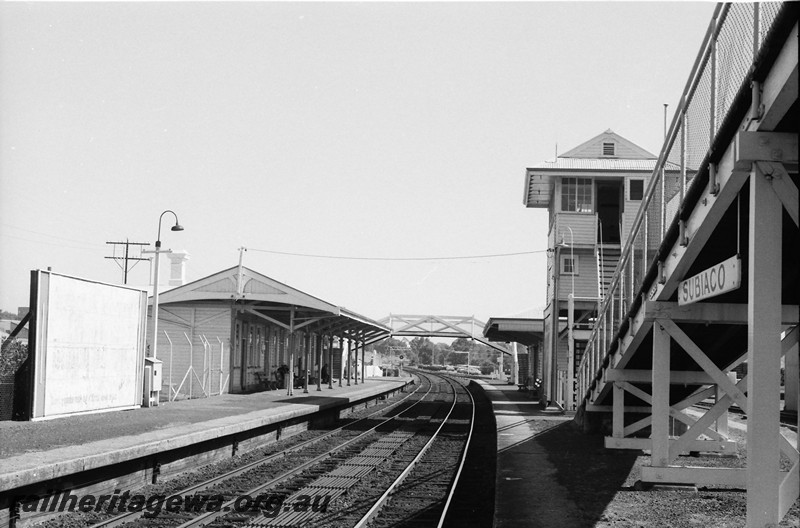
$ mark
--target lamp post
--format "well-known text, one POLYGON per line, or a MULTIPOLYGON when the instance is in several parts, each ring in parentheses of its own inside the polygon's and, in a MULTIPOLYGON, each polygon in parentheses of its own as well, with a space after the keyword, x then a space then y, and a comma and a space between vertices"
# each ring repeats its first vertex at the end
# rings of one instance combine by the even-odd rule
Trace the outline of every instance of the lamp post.
POLYGON ((550 406, 554 396, 553 388, 555 385, 554 381, 555 377, 553 364, 556 357, 555 350, 557 349, 558 333, 559 310, 558 308, 560 300, 558 290, 560 275, 560 262, 561 244, 557 244, 552 248, 548 248, 546 252, 548 256, 553 258, 551 267, 552 275, 548 274, 548 281, 552 276, 553 294, 550 312, 550 323, 551 331, 546 343, 544 345, 542 367, 542 384, 540 393, 542 402, 547 406, 550 406))
POLYGON ((574 336, 573 332, 574 320, 574 295, 575 291, 574 286, 575 267, 574 252, 574 236, 573 231, 570 226, 564 226, 570 231, 570 248, 571 270, 571 292, 568 299, 568 360, 567 389, 564 396, 569 400, 565 402, 565 408, 569 410, 573 410, 574 374, 575 362, 574 353, 574 336))
POLYGON ((572 283, 571 285, 573 298, 574 296, 574 281, 575 271, 574 248, 574 236, 573 231, 570 226, 564 226, 569 230, 570 234, 570 256, 572 264, 572 268, 571 275, 572 283))
POLYGON ((152 325, 152 348, 151 350, 153 359, 157 357, 157 343, 159 284, 159 257, 161 253, 170 253, 172 250, 161 250, 161 243, 160 238, 161 224, 164 214, 171 213, 175 218, 175 225, 171 227, 171 231, 182 231, 185 229, 179 224, 177 215, 171 210, 164 210, 159 217, 158 232, 157 239, 155 243, 155 256, 154 263, 155 267, 154 274, 153 294, 152 325))

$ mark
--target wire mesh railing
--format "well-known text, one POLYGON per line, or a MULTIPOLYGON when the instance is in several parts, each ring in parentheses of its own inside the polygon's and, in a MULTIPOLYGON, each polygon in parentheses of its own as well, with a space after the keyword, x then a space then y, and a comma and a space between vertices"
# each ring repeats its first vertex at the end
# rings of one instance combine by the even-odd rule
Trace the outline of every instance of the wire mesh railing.
POLYGON ((604 369, 612 360, 621 330, 625 330, 641 298, 661 275, 658 261, 662 243, 669 230, 677 229, 677 240, 683 244, 684 238, 682 223, 677 221, 693 178, 707 170, 715 139, 719 137, 725 120, 742 91, 748 89, 757 57, 779 16, 785 2, 719 4, 715 10, 669 129, 640 207, 611 282, 602 298, 601 306, 578 371, 578 389, 583 399, 590 398, 604 369))

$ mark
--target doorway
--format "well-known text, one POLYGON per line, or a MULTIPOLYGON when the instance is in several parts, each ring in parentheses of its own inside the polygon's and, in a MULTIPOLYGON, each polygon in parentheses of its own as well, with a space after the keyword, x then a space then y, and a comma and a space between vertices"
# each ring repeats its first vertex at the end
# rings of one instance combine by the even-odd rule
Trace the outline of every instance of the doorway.
POLYGON ((596 209, 599 221, 598 242, 602 244, 620 245, 620 229, 622 209, 623 186, 621 180, 616 181, 597 181, 596 186, 596 209))

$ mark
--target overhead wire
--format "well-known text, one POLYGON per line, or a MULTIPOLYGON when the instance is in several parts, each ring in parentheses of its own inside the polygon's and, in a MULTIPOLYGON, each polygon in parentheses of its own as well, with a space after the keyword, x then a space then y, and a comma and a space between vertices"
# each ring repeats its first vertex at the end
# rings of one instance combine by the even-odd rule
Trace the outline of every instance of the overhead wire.
POLYGON ((5 232, 0 233, 0 236, 12 238, 38 244, 84 250, 91 249, 99 249, 104 246, 93 244, 89 242, 66 238, 56 236, 30 230, 9 226, 19 230, 55 239, 56 240, 76 243, 84 245, 83 247, 44 240, 38 240, 5 232))
POLYGON ((500 258, 543 253, 547 250, 541 250, 517 252, 489 254, 476 255, 456 256, 426 257, 365 257, 338 255, 330 255, 288 252, 247 247, 247 251, 252 251, 282 255, 302 257, 341 260, 376 261, 430 261, 453 260, 468 260, 492 258, 500 258))

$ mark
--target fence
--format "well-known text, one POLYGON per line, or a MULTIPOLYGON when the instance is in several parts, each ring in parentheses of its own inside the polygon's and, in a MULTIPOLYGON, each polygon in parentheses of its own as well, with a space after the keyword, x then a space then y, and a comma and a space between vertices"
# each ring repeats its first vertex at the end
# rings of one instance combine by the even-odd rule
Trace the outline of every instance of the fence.
POLYGON ((750 104, 750 82, 754 76, 753 67, 782 9, 788 9, 787 2, 775 3, 738 3, 718 5, 715 11, 679 103, 629 236, 624 246, 621 257, 606 293, 579 369, 578 394, 585 399, 616 346, 617 335, 628 326, 627 320, 637 311, 642 296, 657 277, 659 261, 675 240, 683 240, 683 212, 691 209, 690 199, 698 194, 710 179, 713 186, 713 169, 709 172, 710 162, 716 162, 722 152, 715 152, 715 146, 727 143, 743 117, 741 109, 750 104), (665 170, 670 163, 680 166, 679 173, 665 170))
POLYGON ((204 335, 198 335, 202 349, 202 369, 195 368, 195 362, 199 363, 200 351, 195 352, 195 343, 184 331, 181 336, 175 336, 181 344, 185 341, 188 347, 181 346, 178 360, 175 356, 176 343, 165 330, 163 331, 169 344, 169 352, 167 357, 162 359, 162 388, 161 401, 171 401, 181 398, 189 398, 208 397, 222 394, 227 388, 229 380, 229 373, 224 370, 224 361, 225 353, 223 340, 216 336, 211 338, 216 342, 211 341, 204 335))

